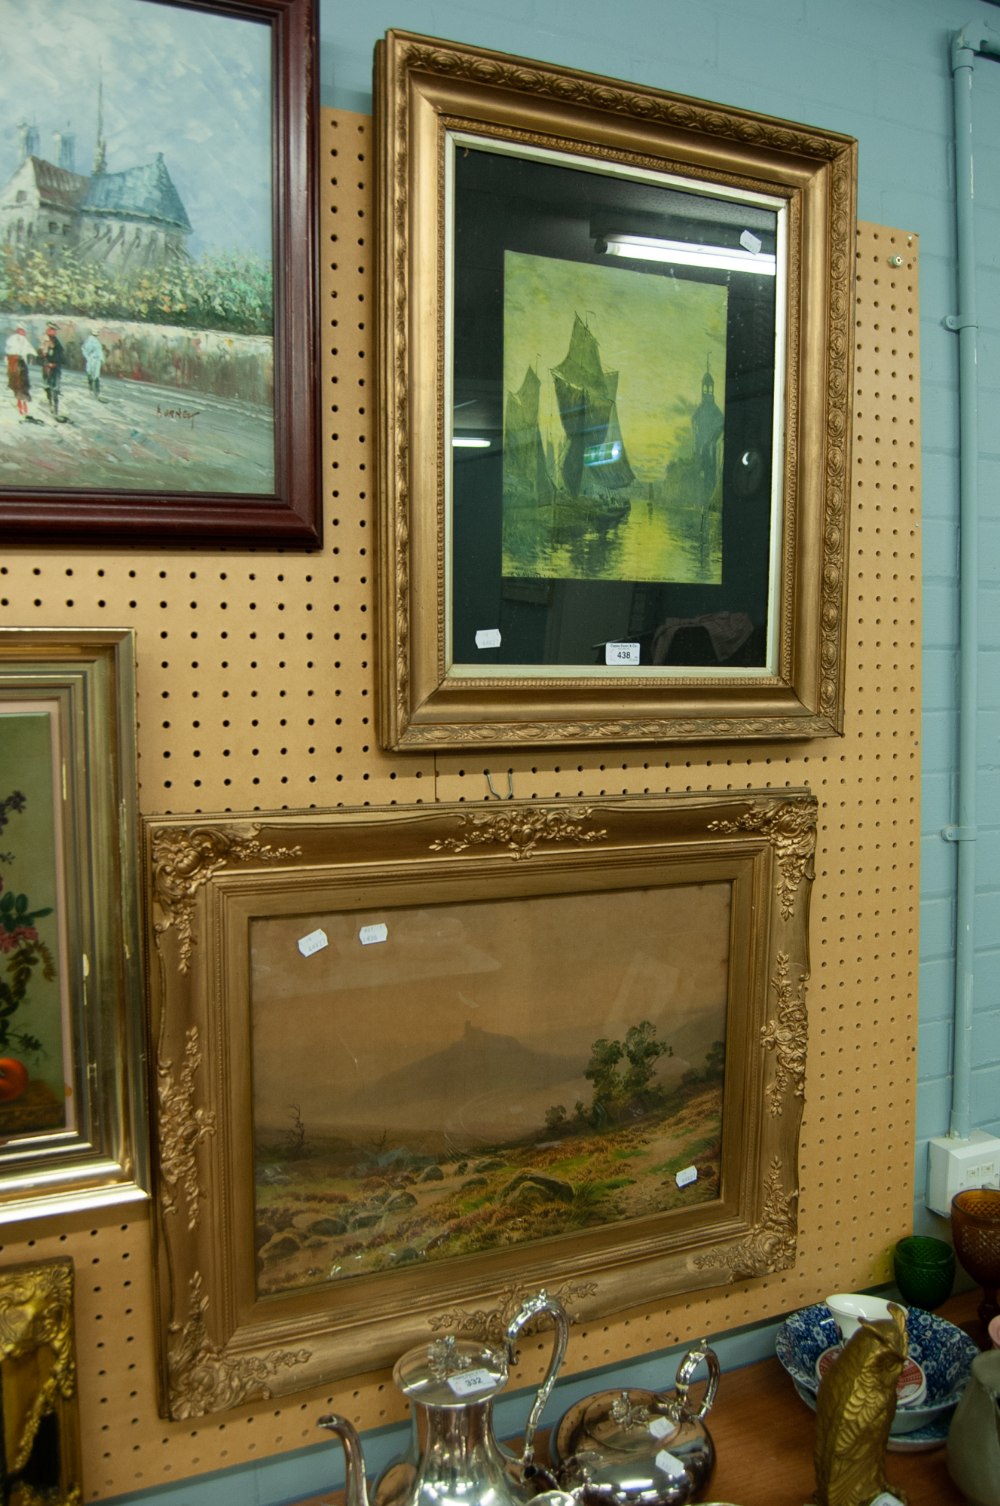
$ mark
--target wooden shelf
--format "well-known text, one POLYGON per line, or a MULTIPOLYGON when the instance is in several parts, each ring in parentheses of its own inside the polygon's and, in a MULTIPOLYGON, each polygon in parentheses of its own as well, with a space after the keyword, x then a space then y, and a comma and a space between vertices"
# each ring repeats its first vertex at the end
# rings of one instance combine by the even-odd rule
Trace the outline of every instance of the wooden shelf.
MULTIPOLYGON (((809 1501, 815 1480, 813 1466, 814 1414, 796 1395, 788 1377, 775 1357, 724 1374, 708 1425, 716 1447, 717 1465, 704 1498, 737 1506, 800 1506, 809 1501)), ((886 1470, 889 1485, 903 1491, 911 1506, 964 1506, 964 1498, 948 1476, 944 1446, 926 1451, 890 1452, 886 1470)), ((970 1332, 981 1343, 975 1311, 976 1293, 967 1293, 947 1303, 940 1314, 970 1332)), ((341 1499, 333 1492, 301 1502, 297 1506, 323 1506, 341 1499)))

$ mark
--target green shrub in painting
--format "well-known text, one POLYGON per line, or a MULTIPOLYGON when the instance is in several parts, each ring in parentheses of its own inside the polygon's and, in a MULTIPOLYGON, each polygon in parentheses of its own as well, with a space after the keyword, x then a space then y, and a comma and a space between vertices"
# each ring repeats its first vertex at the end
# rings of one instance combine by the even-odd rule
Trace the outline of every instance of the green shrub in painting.
POLYGON ((206 257, 199 261, 180 260, 135 271, 119 271, 66 254, 55 260, 38 251, 19 252, 6 245, 0 258, 0 313, 15 314, 75 315, 98 319, 122 320, 270 336, 273 330, 273 282, 270 262, 253 254, 234 253, 206 257))

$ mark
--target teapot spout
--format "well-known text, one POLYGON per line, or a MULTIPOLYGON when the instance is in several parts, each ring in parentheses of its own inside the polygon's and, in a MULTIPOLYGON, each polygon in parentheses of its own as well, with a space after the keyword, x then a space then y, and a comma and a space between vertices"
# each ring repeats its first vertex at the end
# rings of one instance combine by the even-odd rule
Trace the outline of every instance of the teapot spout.
POLYGON ((340 1439, 345 1454, 345 1506, 369 1506, 369 1501, 366 1472, 361 1444, 357 1430, 351 1422, 339 1414, 327 1414, 318 1419, 318 1425, 327 1429, 340 1439))

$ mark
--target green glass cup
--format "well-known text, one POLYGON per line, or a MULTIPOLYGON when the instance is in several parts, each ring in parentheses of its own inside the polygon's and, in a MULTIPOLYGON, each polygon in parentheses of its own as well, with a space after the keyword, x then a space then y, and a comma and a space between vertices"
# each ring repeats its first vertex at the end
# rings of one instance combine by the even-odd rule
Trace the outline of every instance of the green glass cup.
POLYGON ((951 1294, 956 1270, 955 1250, 948 1242, 931 1236, 912 1235, 902 1239, 895 1245, 893 1253, 894 1272, 896 1284, 905 1303, 931 1312, 942 1305, 951 1294))

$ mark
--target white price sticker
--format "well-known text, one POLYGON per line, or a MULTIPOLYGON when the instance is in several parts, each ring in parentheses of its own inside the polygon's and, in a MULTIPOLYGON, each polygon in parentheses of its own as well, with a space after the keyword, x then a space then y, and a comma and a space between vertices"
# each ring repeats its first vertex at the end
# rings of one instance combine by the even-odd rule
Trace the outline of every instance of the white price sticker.
POLYGON ((448 1384, 451 1390, 458 1396, 465 1396, 481 1391, 495 1388, 495 1377, 486 1369, 473 1369, 448 1377, 448 1384))
POLYGON ((655 1456, 655 1463, 660 1470, 671 1479, 684 1477, 687 1473, 681 1459, 666 1450, 659 1450, 655 1456))
POLYGON ((740 239, 740 244, 748 251, 755 255, 760 252, 762 245, 762 241, 750 231, 745 229, 741 234, 740 239))
POLYGON ((364 925, 359 932, 359 939, 362 945, 367 945, 386 942, 388 934, 387 924, 383 923, 364 925))
POLYGON ((697 1181, 698 1175, 697 1169, 692 1165, 676 1173, 675 1181, 678 1188, 684 1187, 697 1181))
POLYGON ((322 929, 317 929, 298 940, 297 947, 303 957, 308 957, 328 946, 328 937, 322 929))
POLYGON ((640 665, 640 647, 638 643, 622 642, 607 642, 605 646, 605 665, 640 665))
POLYGON ((476 648, 487 649, 499 648, 501 644, 501 634, 498 628, 477 630, 475 637, 476 648))

